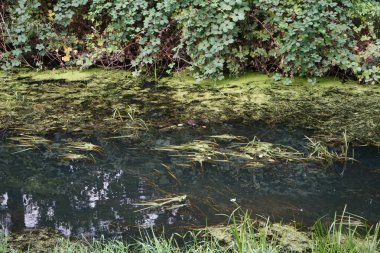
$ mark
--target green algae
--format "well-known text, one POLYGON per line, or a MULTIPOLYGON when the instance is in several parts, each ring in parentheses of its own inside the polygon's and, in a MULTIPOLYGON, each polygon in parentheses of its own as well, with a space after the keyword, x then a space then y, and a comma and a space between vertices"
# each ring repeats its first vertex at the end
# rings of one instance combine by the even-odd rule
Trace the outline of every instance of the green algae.
MULTIPOLYGON (((204 81, 201 88, 190 93, 182 90, 174 97, 180 102, 188 104, 193 115, 207 115, 206 121, 211 118, 218 118, 224 121, 242 120, 248 123, 254 121, 262 121, 274 124, 284 124, 295 127, 314 130, 318 138, 330 142, 342 142, 340 137, 346 130, 350 140, 355 144, 365 144, 378 145, 380 137, 380 86, 363 86, 351 81, 344 83, 335 78, 324 77, 315 85, 309 85, 305 79, 296 78, 292 85, 284 85, 280 82, 273 81, 269 76, 252 73, 235 80, 225 80, 215 84, 210 81, 208 89, 204 81)), ((169 82, 173 86, 182 85, 172 78, 169 82)))
POLYGON ((26 77, 30 77, 34 80, 38 81, 43 80, 58 80, 60 79, 68 81, 82 81, 91 79, 97 73, 94 71, 87 71, 67 70, 66 71, 60 70, 50 70, 52 71, 47 71, 35 72, 31 74, 27 74, 26 77))
POLYGON ((328 143, 342 143, 341 134, 346 131, 350 142, 355 145, 378 145, 380 141, 380 86, 363 86, 351 81, 344 83, 335 78, 326 77, 321 79, 314 85, 309 85, 305 79, 295 78, 292 85, 284 85, 280 82, 276 82, 269 76, 263 74, 249 73, 239 78, 222 80, 218 82, 207 80, 198 83, 193 79, 185 75, 162 79, 156 84, 145 86, 142 81, 134 78, 129 71, 92 69, 84 71, 63 70, 39 71, 41 72, 23 71, 7 76, 2 82, 0 89, 0 128, 5 129, 16 128, 29 129, 30 134, 44 134, 56 131, 74 132, 84 134, 99 132, 119 136, 138 135, 145 127, 164 128, 184 123, 191 118, 204 125, 225 122, 243 122, 249 124, 260 120, 269 124, 283 124, 293 127, 313 130, 313 136, 328 143), (130 108, 134 108, 136 120, 131 119, 128 115, 130 108))

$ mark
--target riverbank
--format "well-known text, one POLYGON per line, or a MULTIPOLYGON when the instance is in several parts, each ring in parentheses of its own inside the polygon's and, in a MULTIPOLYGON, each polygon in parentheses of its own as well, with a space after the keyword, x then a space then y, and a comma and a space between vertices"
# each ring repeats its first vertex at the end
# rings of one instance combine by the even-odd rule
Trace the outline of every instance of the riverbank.
POLYGON ((228 225, 211 226, 201 230, 190 231, 183 235, 175 234, 169 237, 152 234, 151 231, 141 231, 140 237, 129 241, 115 240, 89 240, 83 239, 71 240, 65 239, 57 235, 53 236, 51 231, 39 230, 21 235, 14 235, 10 237, 0 236, 0 252, 5 253, 30 252, 94 252, 98 253, 127 252, 224 252, 301 252, 334 252, 338 253, 353 252, 365 252, 369 253, 376 252, 380 249, 380 242, 379 235, 380 223, 368 229, 360 218, 344 214, 336 217, 330 226, 326 226, 321 222, 317 222, 309 232, 301 231, 290 225, 278 224, 272 224, 267 220, 261 219, 253 221, 247 213, 238 216, 230 215, 228 225))
POLYGON ((0 129, 22 129, 31 134, 45 134, 55 132, 69 132, 85 134, 101 133, 108 134, 130 134, 148 127, 172 131, 180 124, 186 124, 190 120, 199 126, 224 122, 241 122, 249 125, 253 122, 264 122, 268 124, 276 124, 312 130, 312 137, 327 143, 340 143, 344 141, 342 135, 346 132, 348 141, 354 145, 367 145, 380 146, 380 85, 365 86, 352 82, 342 82, 333 78, 323 78, 314 85, 309 85, 305 79, 295 79, 291 85, 285 85, 281 82, 277 82, 267 75, 252 73, 236 79, 229 79, 217 82, 205 81, 197 84, 193 79, 182 75, 153 82, 134 78, 130 72, 112 70, 91 69, 84 71, 59 70, 35 72, 23 71, 10 75, 3 74, 0 90, 0 129))

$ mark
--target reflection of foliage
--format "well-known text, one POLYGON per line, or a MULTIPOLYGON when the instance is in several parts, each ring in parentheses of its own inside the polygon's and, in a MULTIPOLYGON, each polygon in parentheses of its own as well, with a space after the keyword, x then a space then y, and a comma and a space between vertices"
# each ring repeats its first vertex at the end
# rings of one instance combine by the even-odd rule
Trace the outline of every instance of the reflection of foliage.
POLYGON ((64 180, 57 178, 47 178, 46 175, 38 174, 35 175, 31 177, 30 177, 23 182, 22 186, 26 192, 30 192, 42 194, 50 193, 51 194, 57 194, 61 193, 64 184, 64 180))
POLYGON ((380 4, 374 0, 358 0, 350 2, 341 0, 307 1, 292 0, 282 1, 263 0, 251 1, 206 1, 140 0, 136 1, 76 0, 72 1, 60 0, 54 2, 38 0, 23 0, 17 1, 5 0, 0 10, 1 18, 0 35, 1 59, 4 70, 19 66, 23 63, 40 66, 54 62, 64 66, 76 65, 87 67, 96 64, 106 66, 130 66, 149 72, 166 71, 170 73, 174 67, 190 66, 198 78, 222 78, 225 71, 236 74, 244 68, 251 67, 265 71, 278 71, 287 76, 301 75, 313 77, 323 75, 336 68, 356 76, 359 80, 369 83, 379 82, 379 36, 380 4))

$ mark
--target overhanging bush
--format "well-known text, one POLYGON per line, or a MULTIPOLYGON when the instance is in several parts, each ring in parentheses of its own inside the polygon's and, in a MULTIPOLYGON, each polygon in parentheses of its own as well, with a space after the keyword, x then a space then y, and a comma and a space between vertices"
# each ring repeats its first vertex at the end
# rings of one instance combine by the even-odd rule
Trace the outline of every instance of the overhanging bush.
POLYGON ((210 77, 218 79, 223 78, 225 73, 236 74, 247 69, 269 72, 277 71, 288 77, 299 75, 313 78, 337 71, 356 78, 365 83, 380 83, 380 3, 374 0, 283 0, 217 0, 213 1, 199 0, 112 0, 51 0, 6 0, 1 4, 0 59, 3 69, 10 69, 24 64, 40 67, 54 65, 69 66, 76 65, 83 68, 93 65, 100 65, 110 67, 131 67, 138 71, 153 72, 169 72, 175 69, 189 67, 199 79, 210 77))

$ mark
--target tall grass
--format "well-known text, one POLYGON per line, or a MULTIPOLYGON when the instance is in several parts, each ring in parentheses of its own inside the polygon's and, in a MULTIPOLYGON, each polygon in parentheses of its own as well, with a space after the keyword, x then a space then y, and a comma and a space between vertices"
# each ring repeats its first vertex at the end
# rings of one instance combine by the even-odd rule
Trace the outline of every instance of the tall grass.
POLYGON ((379 235, 380 226, 380 222, 373 226, 368 228, 363 218, 356 215, 349 214, 344 211, 340 217, 336 216, 330 226, 326 226, 319 219, 314 226, 313 240, 314 244, 313 252, 356 252, 365 253, 380 252, 380 239, 379 235))
POLYGON ((229 218, 229 222, 232 223, 231 230, 232 235, 234 240, 231 249, 234 252, 244 253, 247 252, 278 252, 279 247, 275 241, 275 237, 270 238, 269 235, 270 226, 269 219, 267 219, 264 225, 257 225, 257 221, 253 221, 248 213, 246 212, 236 217, 236 209, 229 218))
POLYGON ((11 248, 8 243, 8 239, 6 235, 1 231, 1 226, 0 228, 0 253, 17 253, 17 251, 11 248))
MULTIPOLYGON (((158 235, 146 231, 142 231, 139 238, 131 243, 115 240, 99 240, 89 241, 85 240, 73 242, 66 239, 61 239, 50 252, 57 253, 114 253, 131 252, 154 253, 184 252, 195 253, 232 252, 245 253, 245 252, 260 253, 292 252, 292 248, 281 244, 280 235, 273 231, 269 220, 261 221, 251 220, 249 213, 238 213, 235 211, 229 217, 227 226, 219 227, 221 229, 219 235, 215 234, 215 227, 210 227, 203 230, 191 231, 183 235, 174 234, 168 238, 163 235, 158 235)), ((320 219, 313 227, 312 232, 309 233, 309 238, 311 242, 310 248, 305 249, 305 252, 336 253, 366 253, 379 252, 380 248, 380 240, 379 236, 380 222, 373 227, 369 228, 363 223, 361 218, 344 212, 342 216, 336 216, 331 225, 325 225, 320 219)), ((0 253, 14 253, 18 251, 10 249, 7 239, 4 235, 0 235, 0 253)))
POLYGON ((76 242, 72 242, 63 238, 54 248, 52 251, 54 253, 107 253, 116 253, 131 252, 130 247, 126 244, 124 242, 115 240, 109 241, 99 240, 95 240, 91 242, 86 241, 76 242))

